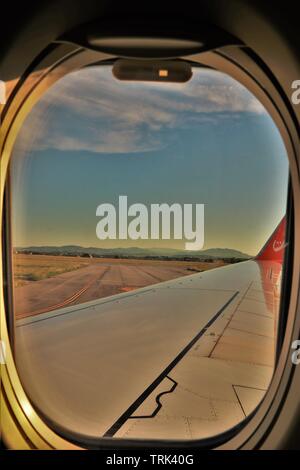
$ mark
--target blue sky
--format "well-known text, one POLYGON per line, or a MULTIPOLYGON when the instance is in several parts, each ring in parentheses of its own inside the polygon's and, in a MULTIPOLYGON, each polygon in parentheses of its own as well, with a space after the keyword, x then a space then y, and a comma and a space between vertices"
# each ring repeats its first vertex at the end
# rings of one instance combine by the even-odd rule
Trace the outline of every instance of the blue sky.
POLYGON ((205 247, 230 247, 253 255, 259 250, 285 212, 288 166, 286 152, 279 133, 270 117, 254 96, 238 83, 222 73, 207 69, 194 68, 192 80, 184 84, 118 82, 112 75, 110 66, 99 66, 81 70, 64 77, 47 92, 28 116, 16 142, 12 161, 14 224, 14 246, 73 244, 108 247, 118 246, 169 247, 184 249, 184 240, 98 241, 95 230, 97 222, 96 207, 103 202, 117 203, 119 195, 128 195, 129 203, 205 203, 205 247))

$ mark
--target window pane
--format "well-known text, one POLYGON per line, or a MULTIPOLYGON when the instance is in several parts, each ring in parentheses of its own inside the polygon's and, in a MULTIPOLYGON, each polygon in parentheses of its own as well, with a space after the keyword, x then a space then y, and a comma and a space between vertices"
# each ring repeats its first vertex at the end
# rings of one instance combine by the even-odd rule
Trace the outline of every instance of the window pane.
POLYGON ((42 413, 61 428, 90 437, 113 436, 117 437, 185 439, 209 437, 227 430, 243 420, 261 401, 273 375, 285 236, 285 219, 288 178, 288 160, 282 139, 272 119, 255 97, 239 83, 222 72, 193 66, 193 77, 187 83, 127 82, 114 79, 111 65, 89 67, 67 75, 48 90, 29 114, 17 138, 11 161, 14 284, 14 312, 16 323, 16 360, 26 392, 42 413))

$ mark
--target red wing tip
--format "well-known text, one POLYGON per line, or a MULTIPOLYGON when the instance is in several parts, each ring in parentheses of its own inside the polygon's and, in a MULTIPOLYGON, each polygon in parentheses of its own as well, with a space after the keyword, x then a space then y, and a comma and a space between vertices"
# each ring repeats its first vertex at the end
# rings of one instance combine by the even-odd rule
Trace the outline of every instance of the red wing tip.
POLYGON ((286 240, 285 236, 286 230, 286 217, 285 215, 276 228, 271 236, 257 256, 255 260, 262 261, 272 261, 283 262, 283 260, 286 244, 286 240))

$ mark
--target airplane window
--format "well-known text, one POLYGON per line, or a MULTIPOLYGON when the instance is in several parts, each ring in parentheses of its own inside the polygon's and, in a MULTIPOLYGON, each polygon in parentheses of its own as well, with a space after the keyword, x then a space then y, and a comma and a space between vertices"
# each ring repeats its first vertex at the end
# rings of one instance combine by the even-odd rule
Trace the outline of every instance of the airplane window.
POLYGON ((68 74, 47 90, 26 118, 14 145, 10 168, 14 287, 15 357, 22 383, 31 401, 58 431, 89 438, 200 439, 217 435, 241 423, 260 403, 270 383, 274 369, 284 251, 288 178, 289 171, 287 154, 279 132, 267 111, 245 87, 223 72, 192 65, 192 77, 182 82, 168 81, 168 70, 160 68, 158 81, 119 80, 113 72, 113 63, 90 66, 68 74))

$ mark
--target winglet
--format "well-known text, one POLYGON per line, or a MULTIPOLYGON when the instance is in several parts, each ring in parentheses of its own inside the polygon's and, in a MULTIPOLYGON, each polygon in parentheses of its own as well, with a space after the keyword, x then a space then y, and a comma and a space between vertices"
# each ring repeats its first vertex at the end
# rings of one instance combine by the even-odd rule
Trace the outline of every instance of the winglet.
POLYGON ((283 261, 284 253, 286 245, 285 239, 286 227, 286 217, 285 215, 278 225, 275 230, 262 249, 256 257, 256 260, 261 261, 276 261, 282 263, 283 261))

